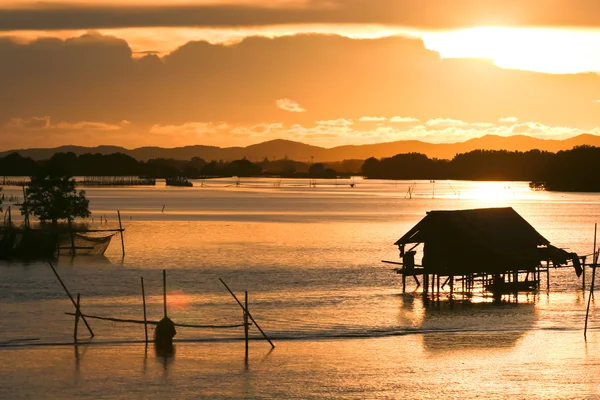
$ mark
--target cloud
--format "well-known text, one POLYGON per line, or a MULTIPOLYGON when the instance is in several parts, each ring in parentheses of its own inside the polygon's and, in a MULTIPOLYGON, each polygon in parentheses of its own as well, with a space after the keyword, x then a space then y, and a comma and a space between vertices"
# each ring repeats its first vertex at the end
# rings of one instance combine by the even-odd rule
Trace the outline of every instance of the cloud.
MULTIPOLYGON (((19 141, 18 131, 28 127, 28 138, 35 137, 34 145, 67 144, 88 142, 97 144, 160 145, 226 144, 232 146, 290 135, 301 135, 300 126, 316 138, 336 135, 346 144, 414 136, 437 140, 505 131, 495 124, 510 128, 519 121, 499 122, 499 115, 512 116, 517 109, 521 121, 536 121, 546 127, 557 127, 588 132, 600 125, 597 99, 600 92, 600 78, 597 74, 555 75, 501 69, 489 63, 470 59, 441 59, 437 53, 427 50, 419 39, 403 37, 361 40, 331 35, 300 35, 274 38, 252 37, 233 45, 190 42, 163 57, 148 55, 136 60, 127 43, 119 38, 92 33, 65 40, 46 38, 25 43, 0 38, 0 147, 6 149, 19 141), (282 92, 290 101, 301 100, 299 107, 311 112, 283 112, 274 105, 274 99, 283 100, 282 92), (395 116, 387 120, 369 121, 383 116, 395 116), (282 124, 266 128, 260 124, 282 124), (11 145, 5 138, 12 134, 11 145)), ((565 130, 517 127, 513 135, 520 129, 555 135, 565 130)))
POLYGON ((385 117, 377 117, 367 116, 363 116, 359 118, 360 123, 361 122, 382 122, 387 121, 387 118, 385 117))
POLYGON ((98 122, 92 122, 83 121, 74 123, 64 122, 60 122, 53 126, 57 129, 70 130, 82 130, 105 131, 111 131, 120 130, 121 128, 120 126, 116 125, 98 122))
POLYGON ((285 98, 283 99, 276 100, 276 106, 281 109, 286 111, 293 112, 306 112, 306 109, 302 108, 298 103, 292 100, 285 98))
POLYGON ((427 127, 428 126, 463 126, 468 125, 466 122, 459 120, 448 118, 434 118, 436 119, 431 119, 426 122, 427 127))
POLYGON ((14 118, 9 120, 5 127, 9 129, 28 130, 34 130, 45 129, 50 127, 50 119, 49 115, 44 117, 34 117, 25 119, 21 118, 14 118))
POLYGON ((53 124, 49 116, 44 117, 18 118, 10 119, 5 126, 8 130, 30 131, 49 130, 85 131, 109 131, 120 130, 121 126, 99 122, 90 122, 86 121, 70 122, 61 121, 53 124))
POLYGON ((208 122, 190 122, 178 125, 154 125, 150 128, 149 132, 153 134, 174 136, 187 135, 194 135, 211 134, 226 131, 229 127, 227 124, 221 123, 216 124, 208 122))
POLYGON ((516 123, 518 122, 518 118, 514 117, 503 117, 499 119, 500 124, 501 123, 516 123))
POLYGON ((327 120, 317 121, 317 125, 333 126, 340 127, 350 126, 354 124, 352 120, 341 118, 334 120, 327 120))
POLYGON ((395 123, 403 123, 418 122, 419 120, 415 118, 409 117, 405 117, 395 116, 390 119, 390 122, 395 123))
POLYGON ((298 24, 377 24, 429 29, 450 29, 477 26, 521 26, 600 27, 600 18, 596 0, 554 0, 551 7, 540 7, 540 0, 507 1, 503 0, 369 0, 330 0, 326 2, 320 0, 265 2, 180 4, 166 1, 156 2, 151 6, 142 4, 116 5, 97 0, 89 3, 61 2, 53 4, 28 4, 0 9, 0 30, 10 31, 19 30, 55 30, 145 27, 230 27, 298 24))

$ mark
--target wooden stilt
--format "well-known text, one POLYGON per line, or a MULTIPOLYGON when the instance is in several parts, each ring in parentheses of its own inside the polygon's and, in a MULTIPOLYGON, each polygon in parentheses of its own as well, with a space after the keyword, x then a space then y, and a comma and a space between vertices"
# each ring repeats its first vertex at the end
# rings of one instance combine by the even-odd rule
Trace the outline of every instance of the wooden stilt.
POLYGON ((403 271, 402 278, 402 292, 405 293, 406 287, 406 276, 404 272, 403 271))
POLYGON ((454 286, 454 276, 450 276, 449 278, 450 280, 450 284, 449 282, 450 288, 450 296, 454 295, 453 294, 454 286))
MULTIPOLYGON (((77 309, 78 307, 75 301, 69 292, 67 288, 62 280, 58 274, 52 263, 49 260, 48 262, 58 280, 68 296, 75 307, 77 309)), ((84 322, 90 333, 91 337, 94 337, 94 334, 90 326, 82 313, 80 313, 81 317, 81 318, 84 322)))
POLYGON ((77 344, 78 342, 77 333, 78 335, 78 327, 79 319, 81 314, 80 309, 80 295, 78 292, 77 296, 76 307, 75 317, 74 330, 74 343, 77 344))
POLYGON ((148 342, 148 337, 147 320, 146 301, 145 297, 145 293, 144 282, 143 277, 141 277, 141 287, 142 291, 143 309, 144 325, 145 333, 145 340, 147 344, 148 342))
POLYGON ((584 256, 582 260, 582 290, 586 291, 585 290, 585 280, 586 270, 585 272, 586 257, 584 256))
POLYGON ((120 212, 121 211, 117 210, 119 225, 121 242, 122 246, 122 255, 124 258, 125 254, 125 251, 124 240, 122 224, 120 212))

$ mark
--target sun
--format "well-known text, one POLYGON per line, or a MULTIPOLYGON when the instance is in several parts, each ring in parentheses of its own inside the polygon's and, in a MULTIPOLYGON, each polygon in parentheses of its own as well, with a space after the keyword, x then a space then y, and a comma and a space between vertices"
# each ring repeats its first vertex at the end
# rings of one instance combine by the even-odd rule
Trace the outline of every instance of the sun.
POLYGON ((532 28, 477 27, 468 29, 440 32, 427 32, 420 35, 423 39, 426 47, 432 50, 438 51, 443 58, 477 58, 490 59, 498 66, 503 68, 518 69, 560 74, 565 74, 589 71, 600 71, 600 30, 532 28))

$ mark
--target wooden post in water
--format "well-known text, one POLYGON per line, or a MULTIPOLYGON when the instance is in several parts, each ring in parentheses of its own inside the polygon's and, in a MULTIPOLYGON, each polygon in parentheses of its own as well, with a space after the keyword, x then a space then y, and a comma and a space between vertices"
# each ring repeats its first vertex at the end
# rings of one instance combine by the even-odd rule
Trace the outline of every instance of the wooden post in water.
POLYGON ((68 223, 69 231, 71 242, 71 255, 74 256, 75 256, 76 252, 75 246, 74 233, 72 227, 72 222, 70 217, 68 220, 68 223))
POLYGON ((145 340, 147 344, 148 342, 148 337, 147 320, 146 303, 145 294, 144 281, 142 276, 141 279, 141 287, 142 291, 143 309, 144 325, 145 333, 145 340))
POLYGON ((596 269, 597 264, 598 260, 598 256, 600 253, 600 249, 598 249, 598 250, 594 252, 592 270, 592 279, 590 287, 590 292, 589 294, 586 315, 584 331, 584 339, 587 340, 587 329, 591 300, 593 296, 595 279, 596 269))
POLYGON ((125 256, 125 252, 124 241, 122 224, 120 212, 120 210, 117 210, 119 225, 121 242, 122 246, 122 254, 123 258, 125 256))
POLYGON ((26 228, 30 228, 29 213, 27 207, 27 197, 26 192, 25 185, 22 186, 23 192, 23 197, 24 195, 23 201, 23 205, 24 223, 26 228))
MULTIPOLYGON (((597 227, 597 223, 595 223, 594 236, 594 250, 592 258, 593 263, 592 266, 592 279, 588 301, 586 313, 585 323, 584 330, 584 339, 587 340, 587 329, 591 299, 593 295, 596 267, 598 260, 598 254, 596 249, 597 227)), ((584 294, 585 292, 585 286, 584 288, 584 294)))
POLYGON ((78 327, 79 319, 81 314, 80 309, 80 295, 78 292, 77 296, 76 307, 75 317, 74 330, 74 343, 77 344, 78 340, 77 336, 78 332, 78 327))
POLYGON ((164 317, 167 318, 167 295, 166 276, 166 271, 167 270, 163 269, 163 303, 164 313, 164 317))
POLYGON ((582 258, 582 290, 586 291, 585 290, 585 270, 586 258, 584 255, 582 258))
POLYGON ((550 287, 550 260, 547 260, 546 270, 547 274, 547 290, 549 293, 550 287))
MULTIPOLYGON (((594 244, 592 256, 592 264, 595 264, 595 256, 597 237, 597 223, 595 223, 594 234, 594 244)), ((584 261, 582 277, 582 288, 585 292, 586 283, 585 268, 585 261, 584 261)))
POLYGON ((249 335, 248 314, 248 293, 249 292, 245 291, 245 299, 244 306, 245 304, 244 317, 244 321, 245 343, 245 355, 246 363, 248 359, 249 347, 249 335))
MULTIPOLYGON (((77 304, 69 292, 64 283, 58 274, 53 265, 49 260, 48 263, 52 269, 54 273, 57 278, 76 309, 79 308, 77 304)), ((91 337, 94 337, 94 334, 91 328, 87 322, 83 313, 81 313, 80 312, 81 318, 84 322, 90 333, 91 337)))

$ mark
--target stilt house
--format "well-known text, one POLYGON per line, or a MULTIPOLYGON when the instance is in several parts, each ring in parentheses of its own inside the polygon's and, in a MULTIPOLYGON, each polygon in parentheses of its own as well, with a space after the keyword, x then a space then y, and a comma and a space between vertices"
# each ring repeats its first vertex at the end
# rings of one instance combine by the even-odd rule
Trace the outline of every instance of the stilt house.
POLYGON ((489 277, 499 283, 500 277, 510 276, 518 281, 519 273, 526 273, 529 281, 529 272, 538 272, 543 261, 552 266, 566 265, 570 260, 579 276, 582 269, 577 254, 568 252, 553 246, 513 209, 509 207, 450 211, 432 211, 394 244, 399 246, 403 267, 397 271, 406 275, 432 275, 452 277, 481 276, 489 277), (415 262, 416 251, 419 244, 423 244, 421 262, 419 266, 415 262))

